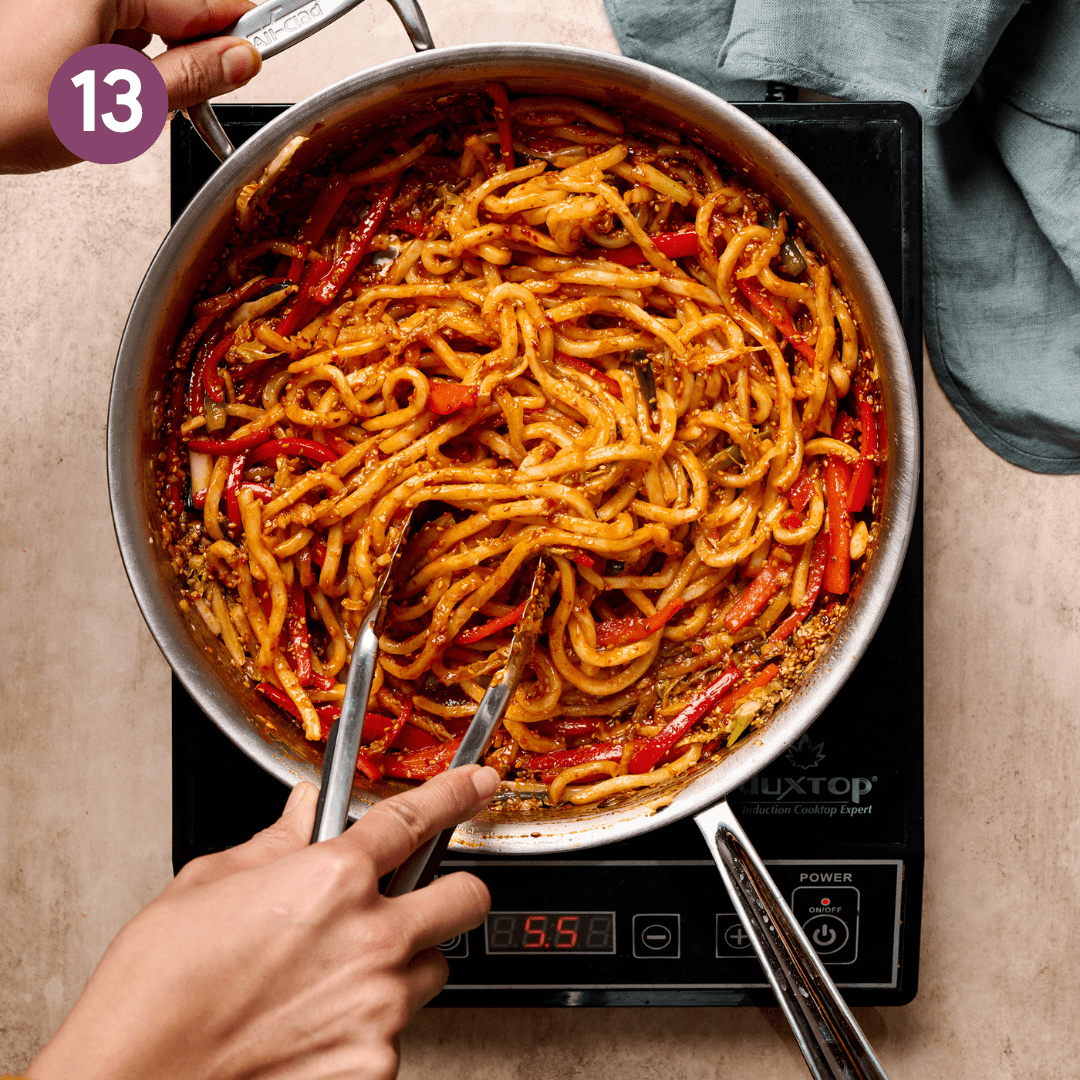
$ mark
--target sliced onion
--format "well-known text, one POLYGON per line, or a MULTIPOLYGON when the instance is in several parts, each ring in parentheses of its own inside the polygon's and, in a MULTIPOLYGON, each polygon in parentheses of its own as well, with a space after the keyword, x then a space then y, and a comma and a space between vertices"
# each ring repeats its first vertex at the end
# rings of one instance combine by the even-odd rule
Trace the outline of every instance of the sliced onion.
POLYGON ((204 399, 206 419, 206 431, 217 431, 224 428, 227 419, 227 415, 223 403, 215 402, 208 396, 204 399))
POLYGON ((207 490, 209 486, 214 462, 213 457, 208 454, 189 450, 189 473, 191 481, 192 494, 207 490))

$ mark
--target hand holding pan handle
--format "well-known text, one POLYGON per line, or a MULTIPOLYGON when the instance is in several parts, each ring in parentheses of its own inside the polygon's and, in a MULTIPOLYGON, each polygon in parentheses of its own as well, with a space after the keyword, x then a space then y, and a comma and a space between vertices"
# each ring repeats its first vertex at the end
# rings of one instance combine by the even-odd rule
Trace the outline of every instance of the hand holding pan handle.
MULTIPOLYGON (((220 32, 220 36, 242 37, 247 39, 265 60, 306 38, 336 20, 363 0, 268 0, 244 14, 240 19, 220 32)), ((208 101, 185 110, 186 115, 206 144, 221 162, 236 150, 208 101)), ((423 13, 416 0, 390 0, 412 42, 415 52, 423 52, 435 47, 423 13)))
POLYGON ((696 815, 694 820, 710 845, 710 851, 775 995, 792 1028, 814 1080, 888 1080, 873 1051, 750 842, 725 799, 696 815))

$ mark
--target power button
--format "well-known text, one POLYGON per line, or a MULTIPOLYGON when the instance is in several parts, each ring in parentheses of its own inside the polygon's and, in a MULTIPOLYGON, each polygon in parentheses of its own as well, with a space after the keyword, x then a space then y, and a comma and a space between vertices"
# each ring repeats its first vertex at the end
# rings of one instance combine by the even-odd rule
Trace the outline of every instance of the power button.
POLYGON ((851 886, 799 886, 792 893, 792 911, 821 960, 827 964, 850 964, 857 958, 859 910, 859 890, 851 886))

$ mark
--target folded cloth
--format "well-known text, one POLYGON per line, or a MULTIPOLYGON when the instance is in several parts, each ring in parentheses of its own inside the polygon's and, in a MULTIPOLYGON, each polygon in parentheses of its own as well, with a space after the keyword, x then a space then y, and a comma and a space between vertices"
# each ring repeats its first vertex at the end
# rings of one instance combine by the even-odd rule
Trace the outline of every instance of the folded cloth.
POLYGON ((760 100, 770 80, 849 100, 903 100, 915 105, 924 119, 924 319, 928 348, 939 382, 975 434, 1004 459, 1035 472, 1080 473, 1080 4, 1072 0, 689 0, 604 0, 623 53, 678 73, 730 100, 760 100))

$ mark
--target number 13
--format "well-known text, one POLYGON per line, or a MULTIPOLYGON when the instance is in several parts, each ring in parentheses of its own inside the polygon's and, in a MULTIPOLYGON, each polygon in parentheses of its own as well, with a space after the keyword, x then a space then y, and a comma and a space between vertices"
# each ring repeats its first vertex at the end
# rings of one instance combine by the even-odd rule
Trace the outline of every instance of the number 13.
MULTIPOLYGON (((125 68, 117 68, 105 75, 103 81, 111 86, 120 81, 124 81, 129 89, 116 95, 116 104, 129 109, 129 117, 118 121, 111 111, 103 114, 101 118, 106 127, 115 132, 122 133, 134 130, 141 122, 143 110, 138 98, 142 88, 141 81, 133 71, 125 68)), ((82 90, 83 106, 83 130, 90 133, 96 129, 95 73, 93 69, 86 69, 70 80, 74 85, 82 90)))

